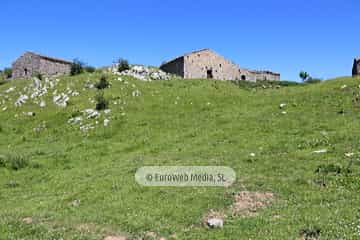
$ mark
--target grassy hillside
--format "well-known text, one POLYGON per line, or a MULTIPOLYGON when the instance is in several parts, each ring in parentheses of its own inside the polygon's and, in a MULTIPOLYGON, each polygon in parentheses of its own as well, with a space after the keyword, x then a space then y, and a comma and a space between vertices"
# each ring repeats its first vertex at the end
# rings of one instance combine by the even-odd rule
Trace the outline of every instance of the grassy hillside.
POLYGON ((122 81, 118 81, 118 76, 110 75, 111 88, 105 90, 105 97, 110 100, 111 113, 101 112, 99 119, 85 119, 83 123, 95 129, 80 130, 80 123, 68 123, 69 119, 79 116, 86 118, 81 111, 95 107, 94 99, 98 90, 85 88, 86 82, 97 82, 100 74, 84 74, 76 77, 62 77, 57 85, 36 101, 43 100, 47 106, 41 107, 31 99, 18 108, 14 104, 21 94, 31 90, 32 81, 16 81, 0 85, 0 225, 0 239, 102 239, 109 235, 124 235, 131 239, 141 239, 148 235, 175 239, 298 239, 302 232, 315 232, 320 229, 320 239, 360 239, 360 165, 357 160, 360 156, 360 101, 356 95, 360 93, 360 79, 346 78, 332 80, 317 84, 282 87, 240 87, 230 82, 195 80, 181 80, 146 82, 124 77, 122 81), (134 174, 139 167, 155 165, 165 166, 178 165, 215 165, 232 167, 237 173, 236 183, 228 188, 148 188, 140 186, 135 182, 134 174), (244 190, 258 192, 272 192, 275 200, 265 208, 249 215, 227 216, 223 229, 210 229, 203 226, 203 218, 210 210, 225 211, 233 204, 235 194, 244 190), (53 103, 53 97, 59 93, 77 91, 80 96, 71 96, 67 107, 63 108, 53 103), (109 125, 104 127, 104 119, 110 120, 109 125), (15 91, 5 93, 8 89, 15 86, 15 91), (327 149, 323 154, 313 152, 327 149), (282 110, 279 106, 283 103, 287 104, 282 110))

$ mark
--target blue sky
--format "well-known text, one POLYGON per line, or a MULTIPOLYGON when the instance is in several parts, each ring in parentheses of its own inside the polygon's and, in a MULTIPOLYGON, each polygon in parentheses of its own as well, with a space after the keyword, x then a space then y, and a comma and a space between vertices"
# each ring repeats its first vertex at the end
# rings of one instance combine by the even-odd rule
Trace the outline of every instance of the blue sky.
POLYGON ((69 59, 78 58, 94 66, 110 65, 114 60, 120 57, 126 58, 132 63, 138 63, 150 65, 158 65, 163 61, 193 50, 204 48, 211 48, 244 67, 256 69, 269 69, 282 73, 282 79, 291 80, 298 80, 299 70, 305 70, 315 77, 326 78, 351 75, 353 57, 360 56, 360 0, 319 0, 315 1, 297 0, 254 0, 250 1, 230 0, 215 1, 195 0, 168 1, 164 0, 71 0, 52 1, 34 0, 2 0, 0 19, 0 69, 9 66, 24 51, 29 50, 53 56, 69 59))

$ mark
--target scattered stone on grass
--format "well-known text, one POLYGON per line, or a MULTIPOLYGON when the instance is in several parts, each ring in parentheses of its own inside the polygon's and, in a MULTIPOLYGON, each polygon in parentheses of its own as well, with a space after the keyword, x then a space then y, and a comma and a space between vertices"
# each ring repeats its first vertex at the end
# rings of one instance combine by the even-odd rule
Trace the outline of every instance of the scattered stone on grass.
POLYGON ((136 90, 132 92, 132 96, 135 97, 139 97, 141 94, 142 93, 138 90, 136 90))
POLYGON ((281 103, 279 106, 280 109, 284 109, 287 105, 286 103, 281 103))
POLYGON ((20 95, 20 96, 15 103, 15 106, 19 107, 26 103, 26 101, 30 98, 26 95, 20 95))
POLYGON ((313 153, 318 154, 327 153, 327 149, 323 149, 319 150, 313 151, 313 153))
POLYGON ((107 127, 109 125, 110 121, 109 119, 104 119, 104 126, 107 127))
POLYGON ((57 95, 53 97, 53 102, 57 105, 61 107, 66 107, 70 98, 69 97, 69 96, 63 93, 59 94, 61 95, 57 95))
POLYGON ((222 212, 211 210, 210 211, 205 217, 204 216, 203 223, 204 225, 210 228, 223 228, 224 224, 224 220, 226 217, 224 213, 222 212))
MULTIPOLYGON (((171 74, 169 74, 157 68, 138 65, 131 66, 129 70, 121 71, 123 72, 118 72, 118 64, 114 64, 109 70, 114 74, 116 74, 120 76, 129 76, 136 78, 143 81, 162 80, 168 80, 171 78, 171 74)), ((122 82, 124 80, 120 77, 117 80, 122 82)), ((126 80, 125 83, 126 85, 126 80)))
POLYGON ((351 157, 352 157, 356 154, 352 152, 348 152, 350 153, 345 153, 345 156, 350 158, 351 157))
POLYGON ((79 207, 81 203, 81 200, 77 200, 79 199, 75 200, 71 202, 71 206, 75 207, 79 207))

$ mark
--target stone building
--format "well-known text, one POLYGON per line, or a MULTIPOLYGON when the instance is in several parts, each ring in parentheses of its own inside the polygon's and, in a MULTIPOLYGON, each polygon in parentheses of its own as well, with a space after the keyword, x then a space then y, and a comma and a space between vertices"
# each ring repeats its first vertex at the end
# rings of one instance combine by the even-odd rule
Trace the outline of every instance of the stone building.
POLYGON ((198 51, 192 52, 179 57, 165 63, 160 66, 160 69, 169 73, 175 74, 187 79, 206 79, 229 80, 240 80, 257 82, 256 81, 280 81, 280 74, 269 71, 259 71, 242 68, 236 64, 209 49, 204 49, 198 51))
POLYGON ((46 56, 30 52, 26 52, 14 62, 12 66, 13 72, 12 78, 30 78, 37 74, 41 74, 47 76, 66 74, 70 74, 71 66, 72 62, 61 59, 46 56))
POLYGON ((360 58, 355 58, 354 61, 352 73, 353 76, 357 76, 360 75, 360 58))

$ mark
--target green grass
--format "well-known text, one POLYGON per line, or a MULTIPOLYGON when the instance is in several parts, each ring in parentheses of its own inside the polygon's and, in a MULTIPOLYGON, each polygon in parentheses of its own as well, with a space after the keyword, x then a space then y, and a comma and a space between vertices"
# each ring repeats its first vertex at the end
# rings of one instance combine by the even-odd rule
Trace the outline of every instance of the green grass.
POLYGON ((131 240, 141 238, 150 230, 169 239, 174 232, 179 239, 297 239, 303 229, 321 229, 321 239, 360 239, 357 227, 360 223, 360 166, 356 160, 360 151, 360 103, 353 102, 353 92, 360 92, 360 79, 350 78, 341 78, 316 84, 295 85, 275 87, 273 83, 266 86, 240 86, 230 82, 198 80, 182 80, 143 82, 133 79, 126 79, 127 83, 116 81, 117 76, 107 76, 112 86, 104 91, 111 110, 109 127, 103 127, 104 113, 95 129, 85 133, 79 130, 79 125, 67 123, 68 119, 87 108, 95 108, 96 103, 89 101, 97 96, 97 90, 82 88, 88 79, 95 83, 100 79, 101 73, 95 73, 62 78, 57 88, 59 93, 68 88, 80 91, 80 96, 71 97, 69 106, 61 108, 52 103, 52 91, 44 98, 48 106, 41 108, 29 101, 21 107, 14 106, 20 90, 29 85, 29 81, 16 80, 0 86, 0 103, 6 94, 10 99, 0 106, 0 153, 6 160, 0 167, 0 239, 101 239, 110 234, 127 234, 131 240), (237 182, 229 188, 148 188, 140 186, 135 182, 134 174, 139 167, 155 165, 215 165, 232 167, 237 172, 237 182), (241 190, 268 191, 275 194, 275 202, 252 217, 227 217, 223 229, 211 230, 202 226, 202 217, 211 210, 225 210, 233 203, 232 194, 241 190), (342 169, 349 167, 351 171, 315 171, 326 166, 337 166, 342 169), (33 224, 24 224, 22 218, 33 217, 33 224), (13 85, 17 90, 8 94, 3 92, 13 85), (326 148, 328 153, 316 154, 311 152, 326 148), (36 112, 34 117, 25 116, 22 112, 36 112), (134 98, 131 93, 137 89, 142 93, 134 98), (86 231, 78 229, 83 225, 92 226, 86 231), (347 152, 355 152, 353 157, 344 157, 347 152), (76 199, 81 201, 79 206, 71 205, 76 199), (287 103, 285 109, 278 108, 281 103, 287 103), (256 157, 250 157, 250 153, 255 153, 256 157), (340 89, 345 84, 349 87, 340 89), (1 110, 6 105, 7 111, 1 110))

